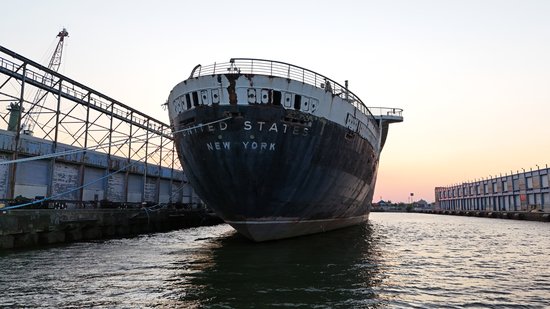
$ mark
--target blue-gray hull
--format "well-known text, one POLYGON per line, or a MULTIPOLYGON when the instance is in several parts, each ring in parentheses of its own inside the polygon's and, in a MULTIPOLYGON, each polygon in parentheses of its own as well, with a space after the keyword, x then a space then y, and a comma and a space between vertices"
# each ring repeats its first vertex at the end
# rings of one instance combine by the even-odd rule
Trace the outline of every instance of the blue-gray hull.
POLYGON ((274 105, 253 104, 246 106, 237 105, 225 106, 199 106, 178 115, 173 121, 178 154, 191 184, 201 199, 223 219, 244 235, 256 241, 284 238, 320 232, 360 223, 367 219, 375 185, 379 154, 367 140, 343 126, 319 117, 274 105))

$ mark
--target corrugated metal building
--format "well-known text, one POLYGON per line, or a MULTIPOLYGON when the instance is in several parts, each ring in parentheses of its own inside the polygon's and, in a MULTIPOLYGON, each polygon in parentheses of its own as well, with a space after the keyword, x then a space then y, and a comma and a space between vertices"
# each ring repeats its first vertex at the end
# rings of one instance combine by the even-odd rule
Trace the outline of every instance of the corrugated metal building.
POLYGON ((27 198, 45 197, 52 200, 64 200, 76 205, 82 201, 102 201, 120 203, 162 203, 166 202, 199 203, 200 201, 188 184, 177 157, 170 126, 146 114, 59 73, 37 63, 0 45, 0 101, 8 106, 0 105, 0 128, 8 130, 0 130, 0 199, 13 199, 19 196, 27 198))
MULTIPOLYGON (((112 202, 140 203, 144 202, 155 203, 198 203, 199 199, 188 184, 183 171, 120 157, 109 156, 104 153, 92 151, 82 151, 50 159, 44 159, 21 162, 17 164, 13 185, 10 181, 10 164, 0 164, 0 199, 6 199, 11 198, 9 190, 13 190, 13 198, 20 196, 33 199, 38 196, 46 196, 56 200, 77 201, 95 201, 106 200, 112 202)), ((26 135, 21 135, 19 151, 19 159, 30 158, 50 154, 53 142, 26 135)), ((15 132, 0 130, 0 162, 5 162, 11 160, 15 146, 15 132)), ((61 144, 57 144, 57 152, 72 150, 78 151, 80 148, 61 144)))
POLYGON ((436 209, 447 210, 468 210, 491 211, 528 211, 537 210, 546 212, 550 212, 549 168, 546 167, 541 169, 519 172, 513 174, 464 183, 452 186, 440 187, 435 187, 435 205, 436 209))

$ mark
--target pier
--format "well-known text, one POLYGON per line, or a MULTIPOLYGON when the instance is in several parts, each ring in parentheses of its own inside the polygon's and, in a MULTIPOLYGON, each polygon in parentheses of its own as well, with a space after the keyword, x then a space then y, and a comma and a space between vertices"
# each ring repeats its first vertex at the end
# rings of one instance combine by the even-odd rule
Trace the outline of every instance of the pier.
POLYGON ((546 167, 540 168, 534 170, 510 172, 504 175, 492 176, 482 179, 449 186, 435 188, 435 202, 434 213, 465 215, 518 219, 527 219, 541 221, 550 221, 550 189, 549 184, 550 168, 546 167))
POLYGON ((219 222, 208 213, 189 184, 177 157, 170 126, 108 96, 10 50, 0 45, 0 117, 0 248, 13 248, 86 239, 97 239, 219 222))
POLYGON ((142 209, 22 209, 0 212, 0 249, 14 249, 79 241, 134 236, 142 233, 161 232, 184 228, 220 224, 222 220, 203 209, 192 210, 188 209, 165 209, 150 210, 142 209))
POLYGON ((544 212, 509 211, 474 211, 452 210, 423 210, 421 211, 416 211, 414 212, 422 213, 444 215, 454 215, 459 216, 480 217, 491 218, 508 219, 534 221, 550 222, 550 213, 544 212))

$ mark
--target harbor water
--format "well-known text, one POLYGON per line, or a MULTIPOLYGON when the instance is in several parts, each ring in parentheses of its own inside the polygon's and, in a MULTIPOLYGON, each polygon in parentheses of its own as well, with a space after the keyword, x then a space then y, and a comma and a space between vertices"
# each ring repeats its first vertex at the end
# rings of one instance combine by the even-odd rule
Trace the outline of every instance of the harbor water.
POLYGON ((369 223, 328 233, 264 243, 253 243, 237 234, 227 225, 193 228, 164 233, 142 235, 137 237, 78 243, 28 250, 0 252, 0 307, 33 307, 70 308, 93 307, 118 308, 442 308, 550 308, 550 224, 542 222, 406 213, 372 213, 369 223))

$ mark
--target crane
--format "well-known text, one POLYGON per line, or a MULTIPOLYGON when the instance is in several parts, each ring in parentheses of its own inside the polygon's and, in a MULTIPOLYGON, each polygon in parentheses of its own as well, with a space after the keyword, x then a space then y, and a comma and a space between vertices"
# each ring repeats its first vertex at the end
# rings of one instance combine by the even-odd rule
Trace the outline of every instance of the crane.
MULTIPOLYGON (((26 115, 22 128, 22 134, 32 135, 34 127, 36 123, 36 119, 32 119, 31 115, 34 114, 38 115, 41 111, 46 97, 48 93, 44 89, 39 88, 36 93, 31 107, 26 115)), ((69 34, 65 28, 63 28, 56 37, 59 37, 58 42, 54 52, 50 60, 48 67, 51 71, 57 72, 60 67, 63 49, 64 41, 65 37, 68 37, 69 34)), ((48 84, 51 86, 55 83, 52 75, 50 73, 46 73, 43 77, 43 83, 48 84)))

